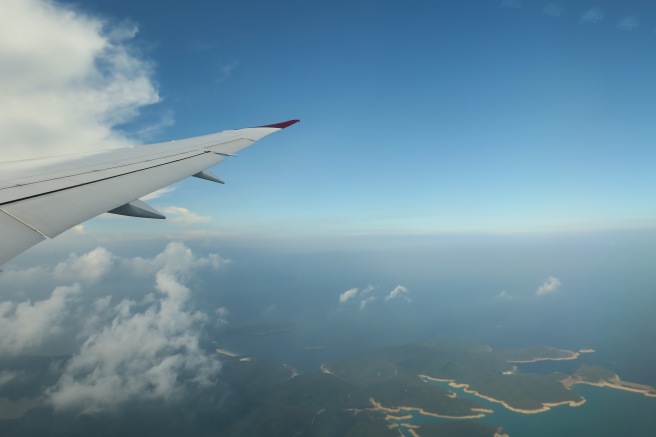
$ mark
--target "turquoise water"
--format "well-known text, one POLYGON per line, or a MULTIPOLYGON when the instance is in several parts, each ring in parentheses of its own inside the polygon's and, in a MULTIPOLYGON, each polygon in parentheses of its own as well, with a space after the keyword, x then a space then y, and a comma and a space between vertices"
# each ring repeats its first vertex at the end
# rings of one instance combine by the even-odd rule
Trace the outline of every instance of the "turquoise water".
MULTIPOLYGON (((578 407, 563 406, 555 407, 546 412, 535 414, 525 414, 513 412, 496 403, 491 402, 465 392, 461 389, 455 389, 444 383, 430 381, 430 383, 443 386, 463 397, 473 399, 483 407, 495 411, 477 421, 500 426, 512 437, 547 437, 614 436, 648 437, 656 435, 656 398, 652 398, 636 393, 608 388, 583 385, 575 386, 573 390, 585 398, 587 402, 578 407)), ((429 421, 449 419, 438 419, 413 414, 413 419, 404 422, 420 425, 429 421)))

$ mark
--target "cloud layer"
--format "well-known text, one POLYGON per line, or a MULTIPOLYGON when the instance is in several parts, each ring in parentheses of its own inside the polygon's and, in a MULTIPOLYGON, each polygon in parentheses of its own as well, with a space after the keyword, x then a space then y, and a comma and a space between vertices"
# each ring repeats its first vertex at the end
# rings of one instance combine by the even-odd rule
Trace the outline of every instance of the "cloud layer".
POLYGON ((114 26, 65 6, 46 0, 3 0, 0 18, 0 57, 3 67, 0 71, 0 136, 5 161, 57 154, 106 149, 129 145, 130 141, 115 130, 116 126, 135 117, 140 107, 158 102, 160 98, 151 78, 152 66, 130 48, 129 42, 138 31, 134 26, 114 26))
POLYGON ((63 366, 60 380, 45 392, 46 401, 56 409, 75 410, 89 412, 112 409, 128 401, 157 399, 162 400, 180 399, 190 387, 209 387, 220 368, 220 364, 211 353, 201 348, 200 338, 204 328, 211 321, 225 322, 229 310, 221 307, 208 314, 193 308, 191 289, 184 282, 200 268, 219 269, 228 262, 216 254, 200 257, 181 243, 173 242, 154 258, 121 258, 101 247, 80 256, 72 255, 52 268, 31 269, 27 271, 9 271, 8 281, 24 282, 23 274, 35 276, 41 281, 77 281, 73 285, 57 287, 47 298, 38 301, 0 302, 0 327, 4 335, 0 338, 0 355, 39 353, 41 347, 65 335, 79 339, 79 348, 63 366), (114 301, 110 295, 91 300, 83 298, 84 290, 80 284, 100 284, 113 275, 128 278, 153 278, 154 292, 142 293, 143 298, 114 301))

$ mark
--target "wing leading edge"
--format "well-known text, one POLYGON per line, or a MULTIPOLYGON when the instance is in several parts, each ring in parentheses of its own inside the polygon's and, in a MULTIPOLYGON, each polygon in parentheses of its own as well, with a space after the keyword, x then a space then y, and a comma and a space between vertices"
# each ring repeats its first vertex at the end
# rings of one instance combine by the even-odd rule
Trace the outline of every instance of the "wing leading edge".
POLYGON ((176 141, 99 152, 30 160, 0 163, 0 231, 3 240, 0 244, 0 266, 46 238, 52 238, 80 223, 105 212, 153 218, 164 218, 138 199, 161 188, 190 176, 194 176, 222 183, 220 179, 207 170, 264 137, 294 124, 299 120, 292 120, 282 123, 228 131, 176 141))

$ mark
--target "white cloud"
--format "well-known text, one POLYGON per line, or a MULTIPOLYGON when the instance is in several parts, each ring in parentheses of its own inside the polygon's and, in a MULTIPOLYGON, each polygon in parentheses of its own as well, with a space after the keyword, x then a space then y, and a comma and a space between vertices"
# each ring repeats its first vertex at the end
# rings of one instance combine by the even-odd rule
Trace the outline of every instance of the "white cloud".
POLYGON ((147 201, 156 199, 176 190, 178 188, 175 186, 169 186, 162 188, 151 193, 141 198, 142 201, 147 201))
POLYGON ((579 21, 581 23, 596 23, 600 21, 604 18, 604 13, 602 9, 598 7, 593 7, 584 13, 581 17, 579 21))
POLYGON ((562 11, 562 10, 561 6, 556 3, 549 3, 542 9, 542 13, 549 16, 553 17, 557 17, 561 15, 562 11))
MULTIPOLYGON (((7 356, 28 353, 38 354, 53 342, 65 339, 77 339, 77 351, 62 368, 62 373, 57 383, 46 391, 45 398, 54 408, 89 412, 112 409, 127 401, 160 400, 176 399, 186 394, 191 387, 209 387, 221 366, 212 352, 203 350, 200 345, 201 334, 206 324, 215 322, 215 318, 193 308, 192 291, 185 283, 200 268, 219 269, 229 261, 215 254, 199 257, 182 243, 172 242, 154 258, 120 258, 101 247, 80 256, 72 255, 53 268, 42 267, 35 272, 41 282, 80 280, 97 284, 112 273, 127 277, 154 277, 155 293, 131 293, 135 297, 114 302, 111 296, 85 298, 80 285, 56 288, 48 298, 33 302, 29 300, 17 303, 9 301, 0 302, 0 354, 7 356)), ((224 323, 229 310, 222 307, 215 312, 224 323)), ((12 278, 22 280, 25 272, 14 271, 12 278)))
POLYGON ((505 291, 501 291, 497 296, 497 298, 502 299, 508 299, 512 297, 508 292, 504 290, 505 291))
MULTIPOLYGON (((142 305, 130 300, 124 300, 109 308, 112 314, 111 319, 99 330, 89 336, 80 349, 66 365, 64 372, 57 384, 48 391, 48 399, 56 409, 80 409, 90 412, 112 408, 126 401, 156 399, 171 400, 184 395, 188 385, 207 387, 211 384, 220 367, 219 362, 211 355, 200 347, 200 333, 208 318, 205 313, 190 308, 191 290, 182 283, 183 278, 188 277, 193 270, 203 266, 216 266, 216 258, 199 258, 190 250, 179 243, 170 243, 165 250, 149 262, 162 265, 155 274, 155 286, 158 296, 147 296, 142 305)), ((109 301, 96 302, 96 308, 104 311, 108 309, 109 301)), ((149 261, 135 258, 140 268, 149 261)))
POLYGON ((385 297, 385 301, 387 301, 401 297, 403 297, 405 300, 410 301, 410 299, 406 296, 409 292, 408 288, 402 285, 398 285, 385 297))
POLYGON ((227 324, 228 322, 227 318, 229 314, 229 310, 225 307, 219 307, 215 312, 218 317, 218 323, 221 324, 227 324))
POLYGON ((0 283, 5 287, 34 287, 40 284, 46 283, 50 284, 54 281, 70 283, 79 282, 90 284, 96 283, 108 274, 119 259, 104 248, 100 247, 82 255, 71 253, 66 260, 60 262, 53 268, 42 266, 32 267, 22 270, 9 267, 0 277, 0 283))
MULTIPOLYGON (((371 294, 379 287, 371 285, 367 285, 366 287, 360 290, 359 288, 352 288, 344 292, 339 295, 339 302, 344 303, 350 300, 355 299, 358 295, 362 297, 359 300, 358 306, 360 310, 364 309, 371 303, 384 297, 381 296, 375 296, 371 294)), ((388 295, 383 298, 385 302, 398 298, 402 298, 408 302, 412 301, 407 295, 409 292, 408 288, 402 285, 398 285, 394 289, 390 291, 388 295)))
POLYGON ((178 273, 184 273, 190 270, 188 266, 192 263, 197 267, 210 267, 215 270, 218 270, 231 262, 231 260, 223 258, 217 254, 210 254, 205 258, 199 258, 194 255, 193 251, 180 242, 170 242, 162 252, 153 258, 147 259, 139 257, 122 259, 120 262, 121 268, 138 276, 146 276, 151 275, 164 268, 175 269, 175 266, 179 266, 178 273))
POLYGON ((362 310, 366 308, 368 304, 378 299, 378 298, 374 296, 370 296, 362 300, 359 304, 359 309, 362 310))
POLYGON ((89 252, 78 257, 76 254, 70 254, 68 259, 59 263, 53 270, 53 274, 56 279, 72 280, 73 281, 78 280, 90 283, 95 283, 109 273, 117 258, 105 248, 99 247, 89 252))
POLYGON ((17 303, 9 301, 0 302, 0 355, 16 355, 24 353, 33 353, 50 340, 57 337, 64 329, 63 324, 70 313, 69 303, 81 293, 81 288, 79 284, 57 287, 47 299, 34 302, 28 301, 17 303))
POLYGON ((207 222, 211 220, 211 217, 207 216, 202 216, 195 213, 185 208, 175 206, 171 206, 164 209, 164 213, 176 216, 170 220, 176 222, 188 224, 194 224, 207 222))
POLYGON ((358 292, 358 288, 352 288, 344 292, 339 295, 339 302, 342 303, 346 302, 356 296, 358 292))
POLYGON ((537 297, 556 292, 562 284, 560 280, 555 277, 551 276, 536 290, 537 297))
POLYGON ((637 17, 635 16, 628 16, 624 18, 615 26, 619 29, 626 31, 631 31, 638 27, 639 25, 639 21, 637 17))
POLYGON ((132 144, 115 127, 134 118, 142 106, 160 101, 157 90, 151 79, 152 69, 149 63, 134 53, 127 43, 138 32, 135 26, 109 24, 64 5, 47 0, 3 0, 0 18, 0 86, 0 141, 5 159, 12 160, 48 155, 99 150, 124 146, 132 144))

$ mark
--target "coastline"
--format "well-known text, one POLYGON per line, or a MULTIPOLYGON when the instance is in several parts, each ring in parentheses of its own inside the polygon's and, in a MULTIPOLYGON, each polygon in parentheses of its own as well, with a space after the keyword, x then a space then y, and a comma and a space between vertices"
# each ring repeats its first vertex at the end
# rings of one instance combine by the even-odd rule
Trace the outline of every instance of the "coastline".
POLYGON ((599 387, 605 387, 637 393, 640 393, 647 397, 652 397, 656 398, 656 388, 650 386, 638 384, 626 381, 622 381, 618 376, 611 381, 606 380, 594 382, 590 381, 587 381, 569 376, 568 377, 560 381, 563 386, 568 389, 579 384, 584 384, 599 387))
MULTIPOLYGON (((479 413, 480 414, 461 416, 456 416, 444 415, 425 411, 424 409, 417 407, 400 406, 395 408, 385 407, 373 398, 369 398, 369 401, 373 406, 372 410, 381 411, 388 413, 400 413, 405 412, 416 411, 423 415, 439 418, 448 419, 476 419, 480 418, 485 417, 485 414, 479 413)), ((385 417, 395 418, 399 418, 395 416, 388 415, 385 417)), ((405 418, 407 416, 401 416, 405 418)))
POLYGON ((575 351, 567 350, 571 355, 564 357, 539 357, 527 360, 508 360, 507 363, 532 363, 542 361, 560 361, 573 360, 578 359, 581 353, 589 353, 595 351, 587 348, 586 350, 575 351))
POLYGON ((240 356, 239 355, 239 354, 223 349, 217 348, 216 351, 217 353, 231 357, 235 358, 240 356))
POLYGON ((583 397, 581 401, 565 401, 553 403, 543 403, 541 408, 530 410, 513 407, 504 401, 480 394, 479 392, 469 388, 469 384, 462 383, 458 383, 454 380, 434 378, 426 375, 417 375, 423 380, 428 380, 438 382, 448 383, 451 387, 463 389, 467 393, 472 394, 488 401, 501 404, 507 409, 514 412, 525 414, 535 414, 545 412, 556 406, 567 405, 571 407, 577 407, 583 405, 586 401, 583 397))

